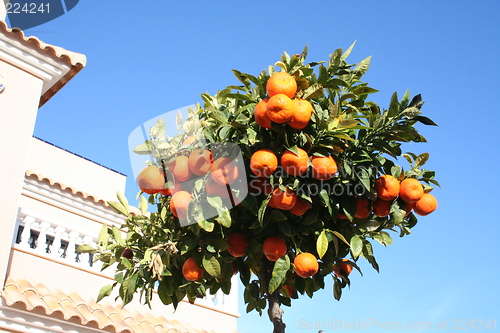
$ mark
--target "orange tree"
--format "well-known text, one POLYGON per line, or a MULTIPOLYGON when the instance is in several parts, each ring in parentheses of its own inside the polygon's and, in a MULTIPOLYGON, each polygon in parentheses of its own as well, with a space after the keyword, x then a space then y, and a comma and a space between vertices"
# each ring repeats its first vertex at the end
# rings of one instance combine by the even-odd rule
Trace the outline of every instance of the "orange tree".
POLYGON ((177 122, 184 132, 171 138, 165 136, 165 124, 161 119, 151 128, 148 139, 134 150, 138 154, 151 155, 147 171, 139 175, 140 196, 139 213, 130 214, 127 200, 119 193, 117 202, 108 202, 118 212, 127 216, 121 229, 104 227, 99 236, 98 248, 81 245, 78 251, 95 253, 95 259, 116 268, 115 282, 101 289, 98 299, 110 295, 114 287, 118 287, 119 295, 125 305, 139 292, 142 301, 149 304, 155 291, 163 303, 176 305, 185 297, 191 302, 215 291, 231 292, 231 276, 237 272, 245 289, 243 294, 247 312, 267 310, 275 332, 284 332, 281 305, 291 306, 291 300, 306 295, 310 297, 325 286, 325 277, 333 278, 333 297, 339 300, 353 268, 361 272, 357 264, 360 257, 365 258, 375 270, 379 268, 373 253, 372 240, 387 246, 392 243, 391 232, 404 236, 418 223, 412 207, 418 206, 422 216, 436 210, 437 202, 430 192, 437 183, 434 172, 423 168, 429 154, 403 153, 401 145, 408 142, 427 142, 414 126, 418 123, 437 125, 421 113, 422 102, 420 94, 411 98, 408 91, 400 100, 394 92, 387 109, 382 109, 368 97, 378 91, 361 80, 370 65, 370 56, 356 64, 346 62, 353 45, 345 51, 337 48, 326 62, 306 62, 307 47, 299 54, 291 56, 286 53, 275 64, 256 76, 232 70, 242 85, 230 86, 214 95, 202 94, 203 103, 190 110, 185 123, 177 122), (395 163, 403 155, 410 165, 405 168, 395 163), (150 203, 157 209, 147 213, 150 203), (240 156, 239 164, 233 163, 236 155, 240 156))

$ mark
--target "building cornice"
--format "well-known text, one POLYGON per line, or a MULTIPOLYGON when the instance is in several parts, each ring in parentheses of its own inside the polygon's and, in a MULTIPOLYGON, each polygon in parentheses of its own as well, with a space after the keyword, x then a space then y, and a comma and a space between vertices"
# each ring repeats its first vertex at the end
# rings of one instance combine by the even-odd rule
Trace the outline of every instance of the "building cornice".
POLYGON ((34 37, 26 37, 22 30, 16 28, 12 29, 8 28, 4 21, 0 21, 0 60, 6 62, 44 81, 40 99, 39 108, 43 105, 80 71, 86 64, 86 59, 85 55, 69 51, 59 47, 45 43, 34 37))

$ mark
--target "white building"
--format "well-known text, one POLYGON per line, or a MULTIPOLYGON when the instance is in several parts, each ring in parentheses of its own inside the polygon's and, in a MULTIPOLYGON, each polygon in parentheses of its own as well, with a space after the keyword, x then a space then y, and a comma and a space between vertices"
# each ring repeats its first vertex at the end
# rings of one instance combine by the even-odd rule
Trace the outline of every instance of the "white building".
MULTIPOLYGON (((120 226, 123 219, 107 205, 106 200, 116 200, 117 191, 124 192, 126 176, 37 138, 33 134, 38 109, 48 101, 86 65, 86 57, 40 41, 35 37, 26 37, 22 31, 9 29, 4 21, 0 21, 0 71, 5 89, 0 94, 0 288, 0 332, 206 332, 231 333, 236 331, 237 309, 237 290, 233 290, 230 296, 220 294, 201 300, 194 305, 182 301, 175 313, 171 306, 165 306, 156 298, 152 310, 135 301, 123 308, 111 296, 96 304, 95 300, 101 287, 112 282, 113 271, 100 271, 97 263, 92 264, 88 254, 77 254, 74 249, 80 244, 96 242, 96 237, 103 224, 120 226)), ((0 19, 5 18, 5 9, 0 1, 0 19)))

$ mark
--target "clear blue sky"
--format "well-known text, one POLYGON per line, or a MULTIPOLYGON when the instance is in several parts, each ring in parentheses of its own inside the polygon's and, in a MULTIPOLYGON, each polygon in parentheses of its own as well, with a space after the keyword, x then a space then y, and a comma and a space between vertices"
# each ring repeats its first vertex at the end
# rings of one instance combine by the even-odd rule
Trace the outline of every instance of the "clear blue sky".
MULTIPOLYGON (((365 276, 353 272, 351 290, 346 289, 340 302, 334 301, 331 283, 311 300, 306 298, 294 302, 292 308, 285 308, 284 318, 288 332, 318 332, 317 323, 326 333, 337 331, 324 323, 379 323, 378 328, 399 322, 405 324, 432 323, 432 330, 408 330, 439 332, 438 323, 448 321, 448 329, 481 320, 494 320, 500 330, 499 282, 498 209, 499 180, 496 169, 500 161, 497 150, 499 116, 497 99, 499 87, 500 30, 498 26, 500 2, 495 0, 467 1, 246 1, 82 1, 69 13, 53 21, 26 31, 44 41, 88 55, 88 66, 47 104, 39 112, 35 135, 123 173, 131 175, 127 140, 129 133, 141 123, 170 110, 201 101, 200 93, 211 93, 237 82, 230 69, 256 74, 279 59, 282 52, 297 53, 308 43, 310 61, 326 60, 331 52, 340 47, 346 48, 357 39, 357 45, 349 58, 354 63, 372 54, 372 65, 365 78, 371 86, 381 91, 372 98, 386 108, 394 90, 402 95, 407 88, 414 94, 421 93, 425 102, 423 110, 440 127, 418 127, 430 143, 413 145, 406 148, 414 153, 429 152, 431 157, 427 167, 436 171, 442 187, 434 192, 439 201, 438 211, 421 220, 409 237, 398 239, 388 248, 374 244, 374 251, 381 268, 378 274, 364 261, 359 262, 365 276)), ((272 332, 268 318, 246 313, 241 301, 238 331, 242 333, 272 332)), ((133 177, 128 177, 127 194, 131 201, 137 192, 133 177)), ((368 326, 370 332, 387 331, 368 326)))

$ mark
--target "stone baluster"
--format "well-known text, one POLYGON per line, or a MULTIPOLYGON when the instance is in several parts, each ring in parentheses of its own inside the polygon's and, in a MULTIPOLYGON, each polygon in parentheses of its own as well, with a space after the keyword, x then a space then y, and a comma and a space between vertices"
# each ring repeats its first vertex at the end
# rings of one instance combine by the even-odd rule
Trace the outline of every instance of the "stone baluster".
POLYGON ((61 249, 62 245, 61 244, 61 237, 65 230, 66 229, 60 226, 57 226, 54 230, 55 235, 54 238, 52 245, 50 247, 50 256, 56 259, 61 259, 61 254, 62 256, 61 249))
POLYGON ((22 248, 29 249, 30 247, 29 240, 30 242, 31 232, 31 225, 35 222, 35 218, 30 216, 26 216, 23 220, 24 224, 24 228, 21 234, 19 246, 22 248))
POLYGON ((42 221, 40 224, 40 232, 38 237, 35 243, 36 244, 35 248, 35 252, 42 254, 46 254, 47 252, 47 244, 46 246, 47 238, 47 230, 50 226, 50 223, 46 222, 47 221, 42 221))
MULTIPOLYGON (((90 266, 90 254, 86 253, 80 253, 79 257, 80 263, 82 266, 86 267, 86 268, 90 266)), ((82 240, 82 244, 88 244, 92 243, 93 239, 91 236, 84 236, 82 240)))
POLYGON ((75 231, 71 231, 69 234, 69 242, 68 246, 66 250, 66 260, 70 262, 71 263, 75 263, 76 259, 76 250, 75 252, 76 246, 76 240, 79 236, 79 233, 75 231))

